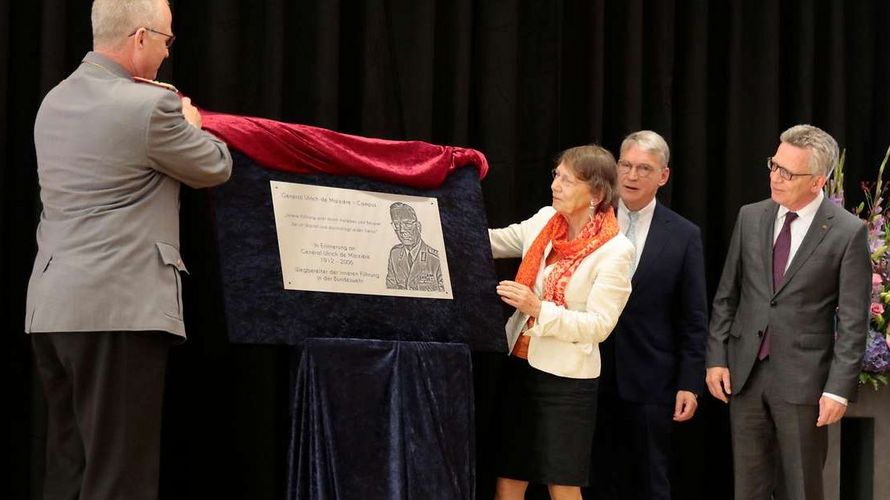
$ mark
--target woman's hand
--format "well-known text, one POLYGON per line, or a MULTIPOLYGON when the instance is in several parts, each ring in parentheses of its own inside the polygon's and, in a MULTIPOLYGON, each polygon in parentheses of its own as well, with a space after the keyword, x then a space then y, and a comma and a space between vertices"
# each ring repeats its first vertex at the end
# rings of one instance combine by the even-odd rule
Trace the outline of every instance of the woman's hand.
POLYGON ((523 313, 536 318, 540 315, 541 301, 532 291, 529 287, 520 283, 514 281, 504 280, 499 283, 496 289, 498 294, 504 302, 514 307, 523 313))

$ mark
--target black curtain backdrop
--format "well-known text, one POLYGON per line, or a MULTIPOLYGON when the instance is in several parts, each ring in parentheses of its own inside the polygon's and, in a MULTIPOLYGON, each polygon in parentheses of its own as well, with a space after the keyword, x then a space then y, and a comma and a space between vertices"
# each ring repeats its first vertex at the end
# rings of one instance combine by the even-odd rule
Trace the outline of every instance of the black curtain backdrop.
MULTIPOLYGON (((775 151, 781 130, 805 121, 827 129, 847 151, 847 195, 854 203, 862 199, 858 181, 872 179, 890 139, 890 93, 888 89, 890 4, 882 0, 578 1, 367 0, 363 2, 262 0, 181 0, 173 2, 176 44, 160 75, 208 109, 304 123, 360 135, 468 146, 485 152, 493 168, 483 184, 490 225, 499 226, 524 218, 549 201, 549 168, 560 149, 594 141, 616 151, 624 134, 645 127, 661 132, 672 146, 672 177, 659 198, 703 228, 709 289, 713 293, 738 207, 769 196, 764 158, 775 151)), ((163 433, 162 498, 283 498, 288 419, 289 353, 279 348, 228 344, 221 315, 209 193, 183 191, 183 249, 192 274, 186 280, 186 321, 190 340, 171 354, 163 433)), ((0 0, 0 281, 4 295, 0 305, 0 378, 3 387, 0 498, 23 499, 37 496, 42 468, 43 404, 38 381, 32 375, 29 340, 23 333, 25 289, 33 258, 39 203, 32 135, 33 119, 43 95, 76 67, 91 43, 88 0, 0 0)), ((676 428, 675 498, 730 498, 731 480, 727 411, 706 395, 694 421, 676 428)), ((491 498, 491 402, 498 385, 500 357, 475 355, 478 467, 477 498, 491 498)), ((498 268, 505 278, 514 271, 515 262, 498 268)))

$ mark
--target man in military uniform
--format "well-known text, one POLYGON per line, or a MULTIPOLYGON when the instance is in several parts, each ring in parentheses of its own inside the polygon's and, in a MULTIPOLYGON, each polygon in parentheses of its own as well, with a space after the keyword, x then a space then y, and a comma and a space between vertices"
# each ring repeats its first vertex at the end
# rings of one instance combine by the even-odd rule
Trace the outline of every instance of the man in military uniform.
POLYGON ((400 289, 424 291, 445 291, 444 287, 439 258, 437 250, 426 244, 421 238, 421 224, 418 220, 414 209, 405 203, 397 202, 391 205, 390 210, 393 228, 400 242, 391 249, 386 280, 386 286, 390 289, 400 289))
POLYGON ((188 99, 152 82, 173 41, 172 14, 167 0, 94 0, 91 13, 94 50, 85 55, 80 66, 46 95, 35 118, 34 135, 42 212, 36 238, 38 248, 28 289, 25 328, 31 335, 35 366, 42 382, 47 403, 46 458, 42 498, 158 500, 162 405, 169 346, 185 339, 180 273, 187 271, 179 252, 179 194, 182 183, 195 189, 218 185, 229 179, 233 164, 224 142, 201 129, 201 115, 188 99))

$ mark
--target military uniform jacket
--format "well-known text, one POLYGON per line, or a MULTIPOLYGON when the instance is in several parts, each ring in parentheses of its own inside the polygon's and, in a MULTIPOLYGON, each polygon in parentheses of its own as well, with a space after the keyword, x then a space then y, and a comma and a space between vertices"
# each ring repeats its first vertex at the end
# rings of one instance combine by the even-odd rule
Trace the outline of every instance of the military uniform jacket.
POLYGON ((38 111, 34 131, 42 212, 37 232, 38 250, 28 288, 25 327, 26 332, 125 331, 164 331, 184 336, 180 273, 186 270, 179 253, 179 198, 180 182, 197 189, 225 182, 231 173, 232 159, 223 141, 185 122, 179 96, 167 89, 135 81, 125 69, 104 56, 92 51, 72 74, 49 92, 38 111))
POLYGON ((387 288, 426 291, 444 291, 444 286, 438 252, 421 240, 417 258, 412 262, 409 254, 410 250, 403 244, 396 245, 391 249, 386 280, 387 288))

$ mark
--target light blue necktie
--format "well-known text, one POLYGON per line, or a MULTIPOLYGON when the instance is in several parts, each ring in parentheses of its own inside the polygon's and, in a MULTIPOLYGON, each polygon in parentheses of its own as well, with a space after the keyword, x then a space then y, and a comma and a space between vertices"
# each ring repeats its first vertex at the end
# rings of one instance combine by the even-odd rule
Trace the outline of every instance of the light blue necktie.
MULTIPOLYGON (((636 248, 636 223, 639 217, 639 211, 628 211, 628 226, 625 235, 636 248)), ((636 266, 636 255, 631 267, 631 276, 635 272, 636 266)))

